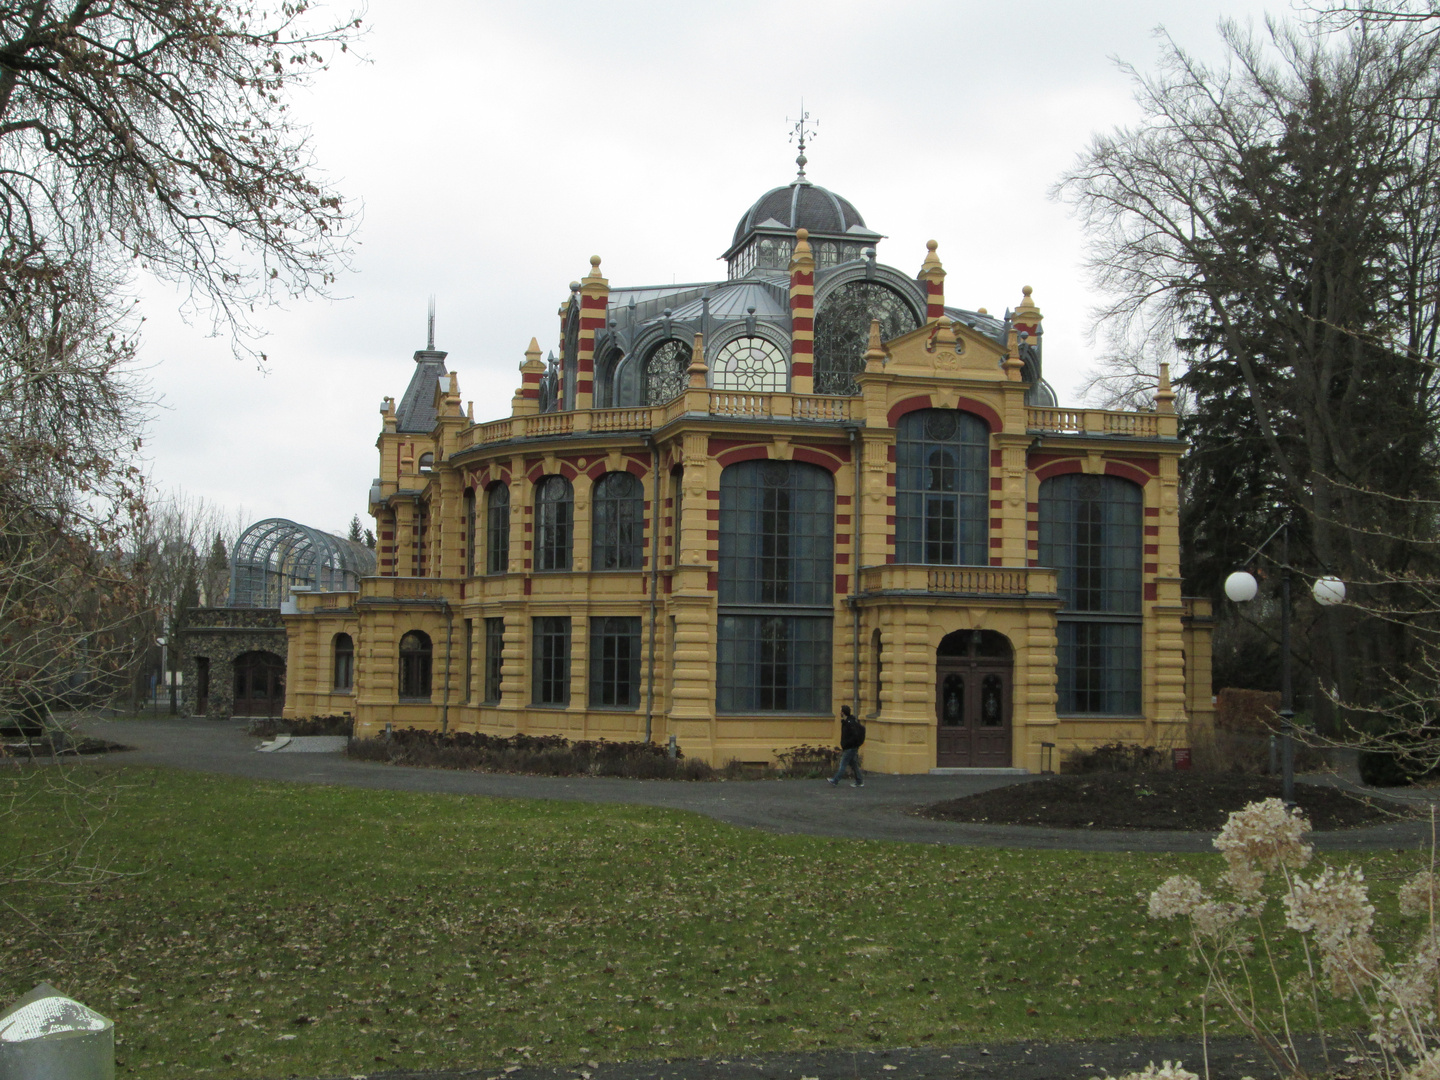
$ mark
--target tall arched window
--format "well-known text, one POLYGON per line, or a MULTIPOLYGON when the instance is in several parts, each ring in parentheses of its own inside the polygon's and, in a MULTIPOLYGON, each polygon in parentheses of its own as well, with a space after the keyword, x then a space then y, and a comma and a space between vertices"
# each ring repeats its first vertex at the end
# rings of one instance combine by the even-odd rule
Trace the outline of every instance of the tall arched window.
POLYGON ((580 330, 580 299, 576 294, 571 299, 565 323, 562 345, 562 353, 560 381, 560 400, 558 407, 567 410, 575 409, 579 370, 578 361, 580 330))
POLYGON ((788 367, 784 352, 776 345, 763 337, 753 336, 738 338, 726 344, 718 351, 711 366, 712 372, 711 386, 715 389, 750 393, 771 392, 783 393, 788 390, 788 367))
POLYGON ((855 395, 859 392, 856 376, 863 368, 871 321, 879 319, 882 340, 889 340, 916 329, 921 325, 920 317, 907 300, 892 288, 875 281, 855 281, 842 285, 825 297, 816 313, 814 327, 814 389, 817 394, 855 395))
POLYGON ((834 588, 833 563, 834 484, 828 471, 809 464, 775 461, 749 461, 726 467, 721 477, 719 535, 719 625, 717 667, 717 709, 727 713, 790 712, 827 713, 830 709, 834 588))
POLYGON ((573 492, 570 482, 562 476, 547 476, 536 487, 536 569, 543 571, 571 569, 571 555, 573 520, 573 492))
POLYGON ((896 474, 896 562, 941 565, 982 565, 988 563, 989 431, 985 423, 974 415, 954 410, 930 409, 906 413, 897 425, 896 474))
POLYGON ((352 637, 346 633, 339 633, 334 636, 332 644, 333 652, 333 690, 347 693, 353 689, 354 659, 354 646, 352 637))
POLYGON ((1062 714, 1101 714, 1138 715, 1141 711, 1141 641, 1142 619, 1143 500, 1141 487, 1118 477, 1068 474, 1042 481, 1039 497, 1039 561, 1057 570, 1061 607, 1058 615, 1057 710, 1062 714))
POLYGON ((486 520, 486 556, 485 565, 487 574, 500 574, 508 572, 509 560, 510 503, 508 486, 502 483, 492 484, 487 493, 486 520))
POLYGON ((422 631, 409 631, 401 639, 399 649, 400 670, 399 697, 403 700, 429 700, 431 692, 432 650, 431 639, 422 631))
POLYGON ((881 708, 882 662, 883 664, 881 632, 877 627, 872 633, 871 644, 873 683, 872 691, 873 699, 873 715, 879 716, 881 708))
POLYGON ((647 356, 644 367, 644 402, 651 405, 667 403, 684 392, 687 382, 687 371, 692 358, 693 350, 691 345, 676 339, 668 339, 654 347, 647 356))
POLYGON ((467 488, 463 495, 465 526, 465 573, 467 577, 474 576, 477 535, 476 537, 476 496, 473 488, 467 488))
POLYGON ((595 485, 593 495, 592 570, 633 570, 642 568, 644 531, 643 488, 640 480, 628 472, 612 472, 604 475, 595 485))

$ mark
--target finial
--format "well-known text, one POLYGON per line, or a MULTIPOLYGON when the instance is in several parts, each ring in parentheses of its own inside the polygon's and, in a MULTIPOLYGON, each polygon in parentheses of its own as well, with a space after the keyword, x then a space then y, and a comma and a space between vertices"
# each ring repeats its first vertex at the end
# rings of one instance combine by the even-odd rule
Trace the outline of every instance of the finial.
POLYGON ((816 135, 817 121, 812 120, 809 113, 805 111, 802 96, 799 120, 794 120, 790 136, 790 141, 798 143, 799 154, 796 159, 798 169, 797 182, 806 183, 805 167, 808 162, 805 152, 807 137, 812 140, 816 135))
POLYGON ((809 232, 807 228, 801 227, 796 230, 796 242, 792 250, 789 268, 792 274, 798 270, 813 271, 814 265, 813 251, 808 241, 809 232))
POLYGON ((434 333, 436 308, 436 298, 434 294, 430 294, 428 302, 427 341, 427 351, 434 351, 434 345, 435 337, 434 333))
POLYGON ((1157 411, 1163 413, 1174 413, 1174 401, 1176 396, 1171 387, 1168 362, 1162 362, 1159 366, 1159 379, 1155 398, 1157 411))
POLYGON ((1027 285, 1022 287, 1022 294, 1027 298, 1031 297, 1033 291, 1031 286, 1027 285))
POLYGON ((691 361, 686 371, 689 387, 695 389, 705 389, 707 384, 707 376, 708 368, 704 360, 704 334, 697 332, 694 336, 691 361))
POLYGON ((943 271, 942 265, 937 253, 938 243, 933 239, 926 242, 927 254, 922 265, 921 272, 922 276, 933 271, 943 271))
POLYGON ((988 309, 983 306, 977 309, 977 314, 982 315, 988 316, 988 309))
POLYGON ((596 255, 592 255, 589 260, 592 268, 592 271, 597 273, 602 260, 600 256, 596 255))
POLYGON ((869 330, 869 336, 867 348, 867 354, 871 352, 882 351, 881 334, 880 324, 878 319, 872 319, 869 330))

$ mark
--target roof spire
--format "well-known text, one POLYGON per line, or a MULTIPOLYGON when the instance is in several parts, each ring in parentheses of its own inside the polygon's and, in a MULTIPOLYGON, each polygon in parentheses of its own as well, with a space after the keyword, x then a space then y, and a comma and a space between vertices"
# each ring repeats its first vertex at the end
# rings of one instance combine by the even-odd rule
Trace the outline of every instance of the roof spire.
POLYGON ((434 351, 435 333, 434 335, 436 304, 436 298, 434 294, 430 294, 428 302, 427 337, 427 351, 434 351))
POLYGON ((799 119, 793 122, 793 126, 790 134, 790 140, 798 143, 799 153, 795 161, 798 167, 797 183, 808 183, 805 173, 805 167, 808 161, 805 152, 807 137, 812 140, 817 135, 815 130, 818 126, 818 121, 812 121, 809 113, 805 111, 802 96, 799 119))

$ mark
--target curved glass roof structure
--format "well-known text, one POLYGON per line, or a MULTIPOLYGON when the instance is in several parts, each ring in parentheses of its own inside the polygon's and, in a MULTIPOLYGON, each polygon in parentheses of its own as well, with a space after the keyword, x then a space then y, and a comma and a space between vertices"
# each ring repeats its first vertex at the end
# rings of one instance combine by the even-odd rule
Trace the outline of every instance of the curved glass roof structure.
POLYGON ((351 591, 357 589, 360 577, 374 574, 376 566, 375 554, 364 545, 285 519, 271 518, 254 523, 242 533, 235 545, 230 562, 229 606, 278 608, 288 599, 292 588, 303 587, 316 591, 351 591))

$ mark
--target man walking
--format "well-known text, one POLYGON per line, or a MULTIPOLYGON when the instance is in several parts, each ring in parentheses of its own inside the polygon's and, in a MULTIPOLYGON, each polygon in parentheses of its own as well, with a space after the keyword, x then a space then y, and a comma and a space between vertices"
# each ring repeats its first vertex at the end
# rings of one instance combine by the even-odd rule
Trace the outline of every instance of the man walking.
POLYGON ((841 705, 841 731, 840 748, 842 752, 837 773, 827 781, 832 786, 837 786, 849 768, 853 773, 853 787, 858 788, 865 786, 858 762, 858 753, 866 738, 866 727, 853 716, 850 705, 841 705))

